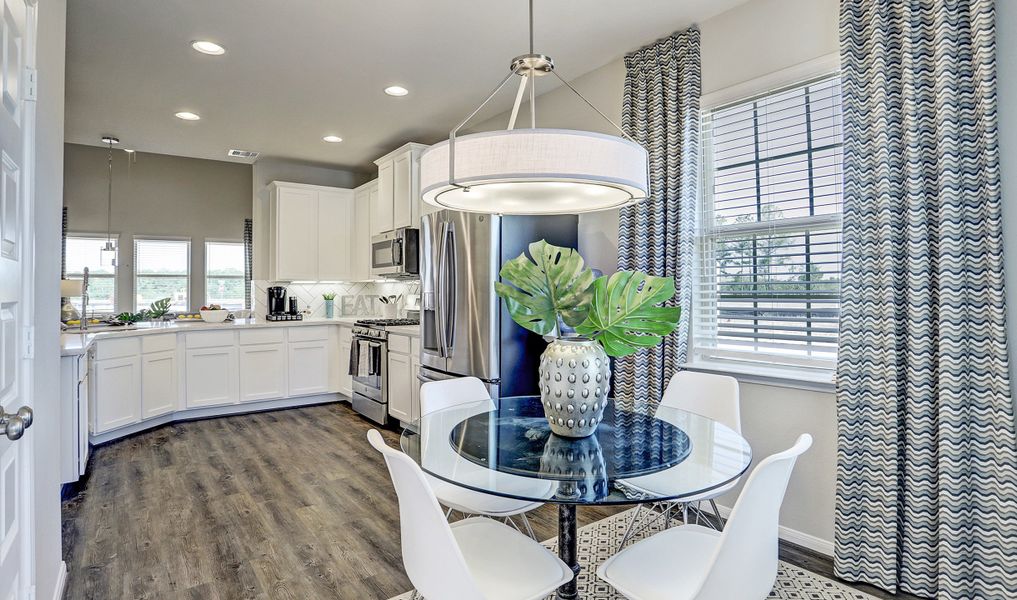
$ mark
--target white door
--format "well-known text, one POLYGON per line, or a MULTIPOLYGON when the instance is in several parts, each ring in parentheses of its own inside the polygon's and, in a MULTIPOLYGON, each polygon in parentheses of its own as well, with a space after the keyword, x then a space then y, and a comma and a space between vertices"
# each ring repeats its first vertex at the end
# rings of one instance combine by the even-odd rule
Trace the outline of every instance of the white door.
POLYGON ((94 361, 94 408, 95 420, 93 424, 93 433, 98 434, 136 423, 141 420, 140 408, 141 384, 140 357, 136 355, 127 357, 94 361))
POLYGON ((178 396, 178 379, 176 350, 166 350, 142 355, 141 376, 141 419, 148 419, 172 412, 176 407, 178 396))
POLYGON ((302 341, 289 344, 288 371, 289 393, 291 397, 315 394, 321 394, 329 392, 329 354, 327 341, 302 341))
MULTIPOLYGON (((32 317, 28 290, 33 284, 29 271, 32 259, 30 195, 34 167, 31 162, 34 143, 34 102, 28 101, 29 83, 25 67, 34 64, 35 41, 34 37, 35 9, 22 0, 0 0, 0 155, 0 403, 6 413, 13 413, 23 406, 31 406, 30 390, 31 382, 30 362, 22 341, 29 329, 32 317)), ((33 478, 30 435, 18 441, 8 439, 18 420, 10 419, 0 430, 0 576, 0 598, 28 598, 32 580, 30 544, 32 535, 31 492, 33 478)))
POLYGON ((190 408, 238 403, 238 362, 236 346, 190 349, 186 351, 185 377, 186 383, 186 406, 190 408))
POLYGON ((411 373, 410 357, 408 355, 389 353, 388 358, 388 405, 389 415, 404 423, 411 423, 413 419, 412 414, 410 380, 416 381, 416 375, 411 373))
POLYGON ((376 235, 393 229, 394 187, 394 176, 393 165, 392 161, 387 161, 379 166, 378 187, 378 192, 372 203, 370 213, 370 226, 372 235, 376 235))
POLYGON ((302 188, 292 188, 280 186, 276 189, 278 196, 275 215, 276 237, 275 247, 276 275, 280 280, 318 280, 318 205, 317 192, 302 188))
POLYGON ((354 204, 353 193, 348 190, 338 190, 334 191, 319 191, 318 196, 318 281, 333 281, 348 280, 352 278, 352 267, 351 252, 354 235, 354 204))
POLYGON ((285 343, 269 343, 265 344, 243 345, 239 347, 240 390, 240 402, 247 402, 283 398, 287 395, 286 348, 285 343))

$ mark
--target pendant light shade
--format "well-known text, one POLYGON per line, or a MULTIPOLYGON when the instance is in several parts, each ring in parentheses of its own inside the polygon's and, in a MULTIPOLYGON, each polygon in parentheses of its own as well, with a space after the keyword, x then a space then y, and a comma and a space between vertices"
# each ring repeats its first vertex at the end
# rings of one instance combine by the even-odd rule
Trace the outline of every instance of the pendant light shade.
POLYGON ((455 137, 454 175, 456 183, 451 182, 449 141, 444 141, 427 149, 421 157, 421 188, 424 201, 432 205, 461 211, 506 214, 570 214, 617 208, 647 195, 647 152, 640 144, 616 136, 584 131, 557 129, 512 129, 455 137))
POLYGON ((617 208, 646 198, 648 190, 648 154, 642 146, 556 72, 553 58, 533 51, 533 0, 529 0, 529 53, 512 58, 509 72, 481 104, 450 132, 449 139, 428 148, 421 156, 420 171, 422 198, 429 205, 469 212, 524 215, 574 214, 617 208), (618 131, 621 137, 586 131, 537 128, 537 109, 536 80, 551 75, 618 131), (516 76, 519 82, 506 130, 459 136, 459 132, 516 76), (529 96, 529 129, 516 129, 522 102, 528 90, 529 96))

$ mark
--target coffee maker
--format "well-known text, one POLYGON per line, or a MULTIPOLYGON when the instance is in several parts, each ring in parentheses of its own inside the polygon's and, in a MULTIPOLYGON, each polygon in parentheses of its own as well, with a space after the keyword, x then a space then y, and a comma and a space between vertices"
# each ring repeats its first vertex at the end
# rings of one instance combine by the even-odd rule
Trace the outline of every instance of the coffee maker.
MULTIPOLYGON (((272 321, 295 321, 302 320, 302 315, 297 311, 293 310, 287 311, 286 304, 287 291, 285 287, 279 286, 272 286, 267 289, 267 299, 268 313, 265 320, 272 321)), ((296 300, 293 297, 290 304, 295 304, 292 300, 296 300)))

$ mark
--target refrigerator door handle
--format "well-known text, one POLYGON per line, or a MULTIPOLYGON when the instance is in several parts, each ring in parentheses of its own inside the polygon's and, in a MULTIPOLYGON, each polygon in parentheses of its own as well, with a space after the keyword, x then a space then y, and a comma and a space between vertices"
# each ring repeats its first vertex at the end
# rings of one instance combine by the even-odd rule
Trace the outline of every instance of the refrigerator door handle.
POLYGON ((455 227, 454 222, 449 222, 447 229, 448 240, 447 245, 449 263, 446 278, 448 315, 446 324, 447 332, 447 355, 451 358, 452 350, 455 346, 456 324, 456 319, 458 307, 458 263, 455 227))
POLYGON ((446 236, 447 222, 442 221, 439 225, 438 245, 437 254, 438 259, 435 265, 435 276, 436 280, 434 308, 435 316, 436 336, 438 344, 438 353, 440 357, 447 358, 445 313, 448 296, 445 287, 445 268, 446 236))

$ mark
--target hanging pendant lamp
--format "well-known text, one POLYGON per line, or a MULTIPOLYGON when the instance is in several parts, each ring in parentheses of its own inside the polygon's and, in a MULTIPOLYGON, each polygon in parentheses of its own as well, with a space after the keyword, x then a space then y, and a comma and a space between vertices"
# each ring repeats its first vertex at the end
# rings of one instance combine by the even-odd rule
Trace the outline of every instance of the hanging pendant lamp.
POLYGON ((499 214, 572 214, 617 208, 646 198, 648 187, 648 158, 646 150, 556 72, 552 58, 533 52, 533 3, 529 0, 530 52, 512 59, 509 73, 479 107, 450 132, 449 139, 428 148, 421 156, 421 187, 423 200, 430 205, 462 211, 499 214), (556 78, 618 131, 622 137, 578 130, 536 128, 535 79, 550 74, 556 78), (521 77, 506 130, 457 136, 458 132, 503 89, 513 76, 521 77), (515 126, 527 87, 529 88, 530 128, 516 130, 515 126))
POLYGON ((100 251, 100 265, 105 266, 116 266, 117 249, 112 240, 111 233, 112 191, 113 172, 112 174, 113 146, 120 143, 118 138, 108 135, 104 135, 101 139, 108 147, 109 152, 108 157, 108 181, 107 226, 107 239, 105 245, 100 251))

